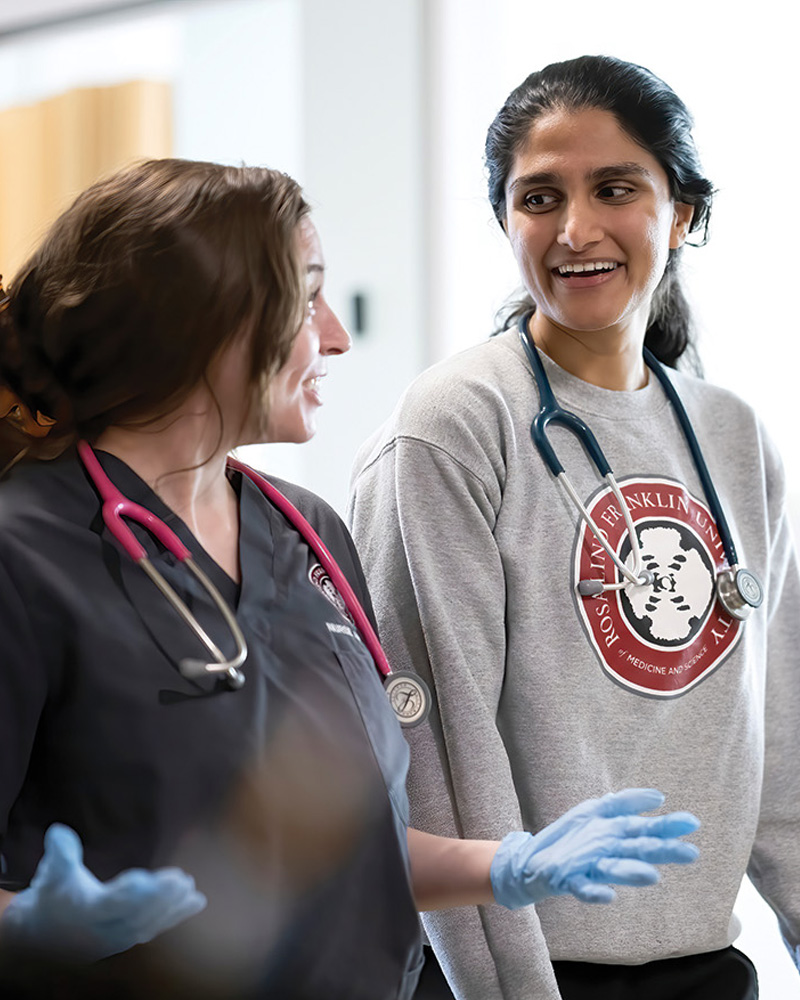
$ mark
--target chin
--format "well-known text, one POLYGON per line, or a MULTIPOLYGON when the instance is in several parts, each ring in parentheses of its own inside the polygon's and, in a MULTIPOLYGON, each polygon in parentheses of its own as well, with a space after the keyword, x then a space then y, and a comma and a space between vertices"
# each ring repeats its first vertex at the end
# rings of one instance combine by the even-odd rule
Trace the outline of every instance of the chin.
POLYGON ((279 439, 287 443, 302 444, 308 442, 313 438, 316 432, 316 425, 311 426, 303 424, 301 426, 288 429, 285 435, 279 439))
POLYGON ((565 330, 580 334, 600 333, 614 328, 624 321, 624 316, 620 317, 617 313, 606 316, 580 317, 576 316, 560 318, 557 324, 565 330))
POLYGON ((311 428, 307 428, 300 436, 299 434, 296 440, 296 443, 301 444, 305 443, 309 441, 315 436, 316 432, 316 427, 311 428))

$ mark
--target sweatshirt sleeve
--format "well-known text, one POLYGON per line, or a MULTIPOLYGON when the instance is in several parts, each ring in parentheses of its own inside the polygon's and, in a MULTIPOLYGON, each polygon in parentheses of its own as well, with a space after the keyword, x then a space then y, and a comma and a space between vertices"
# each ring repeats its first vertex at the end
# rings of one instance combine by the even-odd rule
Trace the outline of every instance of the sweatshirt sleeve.
MULTIPOLYGON (((475 438, 467 434, 452 449, 412 436, 398 436, 389 441, 355 478, 350 511, 354 536, 365 568, 387 654, 394 668, 416 670, 430 686, 435 703, 428 723, 406 732, 412 749, 409 782, 411 825, 438 835, 497 840, 522 824, 504 741, 496 723, 505 670, 505 575, 493 531, 502 493, 497 464, 475 449, 475 438)), ((457 998, 488 1000, 556 1000, 559 995, 541 928, 533 906, 513 912, 496 905, 424 913, 425 930, 457 998)))
POLYGON ((765 695, 765 763, 759 823, 748 869, 749 876, 760 893, 776 913, 782 934, 795 962, 800 970, 800 773, 797 735, 800 730, 800 586, 800 574, 785 502, 782 473, 775 455, 771 505, 777 513, 772 520, 770 571, 767 583, 767 671, 765 695))

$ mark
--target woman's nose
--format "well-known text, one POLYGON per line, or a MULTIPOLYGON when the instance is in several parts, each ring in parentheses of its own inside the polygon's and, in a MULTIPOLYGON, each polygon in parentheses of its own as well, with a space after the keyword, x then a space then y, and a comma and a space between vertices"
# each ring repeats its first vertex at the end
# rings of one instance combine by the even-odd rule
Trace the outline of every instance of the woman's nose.
POLYGON ((324 303, 317 316, 320 341, 319 353, 323 355, 333 355, 346 353, 352 347, 352 339, 338 317, 328 305, 324 303))
POLYGON ((560 230, 557 239, 558 244, 577 252, 584 250, 598 243, 602 240, 604 233, 597 213, 593 207, 584 201, 573 200, 566 203, 563 211, 560 230))

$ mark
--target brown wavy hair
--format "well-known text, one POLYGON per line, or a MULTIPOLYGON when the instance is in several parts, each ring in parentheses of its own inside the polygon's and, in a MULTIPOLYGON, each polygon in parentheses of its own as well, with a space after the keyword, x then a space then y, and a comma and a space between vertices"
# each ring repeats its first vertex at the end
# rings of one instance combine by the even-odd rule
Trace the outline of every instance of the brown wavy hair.
POLYGON ((297 226, 310 210, 297 183, 285 174, 265 168, 228 166, 175 159, 143 161, 92 185, 59 217, 34 253, 10 284, 5 308, 0 309, 0 389, 20 402, 0 424, 0 468, 25 448, 30 458, 51 458, 82 437, 92 440, 109 426, 145 424, 167 414, 187 398, 221 350, 240 334, 250 336, 250 374, 254 388, 263 386, 287 358, 305 310, 306 280, 300 255, 297 226), (28 431, 37 414, 56 420, 45 437, 28 431))

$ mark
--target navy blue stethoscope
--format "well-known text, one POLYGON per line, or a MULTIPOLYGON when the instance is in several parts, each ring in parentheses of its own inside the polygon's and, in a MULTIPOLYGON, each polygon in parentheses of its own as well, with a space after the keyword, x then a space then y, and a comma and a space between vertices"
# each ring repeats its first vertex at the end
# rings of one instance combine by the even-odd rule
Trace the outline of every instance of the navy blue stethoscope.
MULTIPOLYGON (((102 502, 102 516, 107 529, 133 561, 142 568, 176 612, 191 629, 213 658, 210 662, 195 658, 181 658, 177 668, 185 678, 222 677, 233 691, 245 684, 245 674, 241 669, 248 655, 246 640, 231 609, 214 584, 193 559, 190 551, 167 525, 149 510, 125 497, 106 474, 92 448, 86 441, 79 441, 77 447, 79 457, 102 502), (184 602, 150 560, 144 548, 124 521, 123 517, 138 523, 145 528, 192 573, 212 599, 229 629, 235 644, 235 656, 227 658, 209 636, 184 602)), ((413 672, 392 670, 375 632, 348 580, 314 529, 296 507, 267 479, 237 459, 228 456, 227 466, 250 479, 273 505, 279 509, 313 551, 338 592, 381 676, 391 706, 400 724, 405 727, 417 726, 427 717, 432 701, 426 684, 413 672)))
MULTIPOLYGON (((631 586, 649 586, 655 582, 654 573, 643 568, 640 544, 628 505, 617 483, 610 466, 593 432, 576 414, 561 407, 556 400, 542 361, 529 333, 530 311, 519 320, 519 336, 536 381, 541 406, 532 423, 530 432, 534 445, 550 471, 562 485, 595 538, 603 547, 622 576, 622 580, 612 583, 596 580, 580 580, 576 586, 581 597, 596 597, 609 590, 618 590, 631 586), (633 568, 627 566, 613 550, 574 489, 547 436, 549 424, 559 425, 570 432, 579 440, 601 477, 606 480, 622 511, 631 544, 633 568)), ((645 346, 643 359, 659 381, 676 415, 696 468, 708 505, 717 527, 728 566, 717 573, 716 594, 723 608, 736 619, 744 620, 763 602, 763 589, 755 573, 740 567, 730 529, 690 420, 681 400, 664 367, 645 346)))

